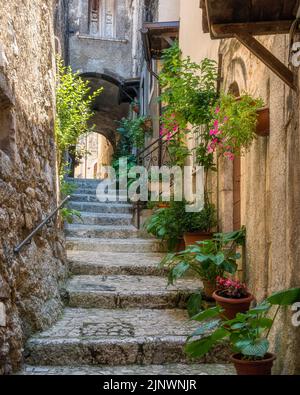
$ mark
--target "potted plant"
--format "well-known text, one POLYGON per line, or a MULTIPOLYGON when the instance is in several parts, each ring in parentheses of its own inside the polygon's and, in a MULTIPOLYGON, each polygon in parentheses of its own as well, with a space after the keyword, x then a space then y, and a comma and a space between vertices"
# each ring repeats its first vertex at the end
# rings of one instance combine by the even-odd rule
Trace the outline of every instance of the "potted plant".
POLYGON ((235 318, 238 313, 243 313, 249 310, 251 302, 254 300, 254 296, 249 293, 247 289, 246 285, 234 280, 228 278, 224 278, 218 277, 216 285, 217 285, 217 290, 213 293, 213 297, 219 306, 223 308, 222 318, 229 320, 235 318))
POLYGON ((256 131, 258 119, 258 111, 263 105, 263 101, 260 99, 255 99, 247 94, 242 95, 239 99, 229 94, 227 95, 222 95, 215 110, 215 115, 209 132, 210 140, 207 145, 207 152, 210 153, 218 152, 218 155, 221 155, 230 160, 234 160, 235 156, 240 155, 248 151, 252 143, 256 137, 256 131))
POLYGON ((182 237, 182 232, 180 222, 177 221, 176 214, 176 210, 173 203, 170 207, 156 210, 149 219, 145 222, 145 228, 148 233, 154 236, 163 241, 167 242, 168 251, 174 251, 177 249, 178 243, 182 237))
MULTIPOLYGON (((300 300, 300 288, 295 288, 275 293, 256 307, 243 314, 240 313, 232 320, 223 321, 219 319, 207 323, 211 331, 209 335, 201 337, 204 328, 199 328, 188 338, 186 346, 186 351, 191 357, 195 358, 202 357, 218 344, 229 340, 233 353, 231 359, 236 369, 238 375, 271 375, 272 367, 276 356, 269 351, 270 344, 268 339, 275 320, 281 307, 292 305, 300 300), (272 318, 270 318, 270 313, 276 306, 276 311, 272 318)), ((206 320, 212 320, 218 317, 223 311, 221 307, 218 306, 198 313, 193 319, 198 322, 202 322, 206 320)))
POLYGON ((132 109, 135 113, 139 114, 140 110, 140 106, 139 102, 135 100, 136 101, 133 101, 132 105, 132 109))
POLYGON ((210 299, 216 289, 216 281, 218 277, 223 277, 225 273, 235 274, 237 267, 236 261, 242 256, 236 252, 236 246, 244 244, 245 237, 245 229, 239 231, 223 234, 215 234, 211 240, 200 242, 188 247, 185 251, 173 254, 168 254, 161 262, 162 267, 167 266, 169 269, 169 284, 174 284, 177 280, 185 275, 189 271, 191 271, 202 280, 204 287, 204 293, 210 299))
POLYGON ((183 235, 186 247, 193 245, 197 242, 206 240, 212 238, 211 230, 217 223, 215 206, 211 204, 207 203, 205 207, 201 211, 197 212, 188 212, 184 211, 182 221, 184 234, 183 235))

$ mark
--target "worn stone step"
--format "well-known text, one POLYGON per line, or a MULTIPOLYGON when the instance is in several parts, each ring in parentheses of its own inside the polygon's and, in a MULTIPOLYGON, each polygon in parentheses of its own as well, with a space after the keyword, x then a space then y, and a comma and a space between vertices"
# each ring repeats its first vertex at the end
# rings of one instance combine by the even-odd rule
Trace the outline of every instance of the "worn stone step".
POLYGON ((83 238, 67 237, 67 241, 66 246, 68 250, 83 251, 108 252, 131 253, 139 253, 160 252, 162 253, 166 251, 165 245, 159 241, 154 239, 121 239, 116 240, 114 239, 97 239, 83 238))
POLYGON ((99 252, 77 251, 68 251, 67 253, 71 272, 75 275, 134 275, 157 276, 162 276, 167 272, 166 269, 160 269, 159 264, 165 254, 151 253, 107 253, 99 252))
POLYGON ((163 365, 146 365, 148 366, 134 365, 107 367, 103 366, 96 367, 92 366, 80 366, 76 367, 70 366, 58 366, 54 367, 48 366, 25 366, 23 370, 16 375, 75 375, 79 376, 84 375, 86 376, 91 375, 107 376, 114 375, 124 376, 128 375, 132 376, 163 375, 224 375, 235 375, 236 373, 233 365, 227 364, 167 364, 163 365))
POLYGON ((139 231, 132 225, 123 225, 119 226, 115 225, 95 225, 73 224, 67 224, 65 227, 65 234, 71 237, 94 238, 126 239, 135 238, 139 237, 139 231))
MULTIPOLYGON (((104 365, 113 366, 178 363, 186 363, 191 362, 184 352, 184 346, 188 335, 199 327, 199 323, 189 321, 185 310, 135 310, 72 309, 66 308, 62 317, 53 327, 46 331, 35 335, 27 342, 25 353, 25 362, 30 365, 60 366, 69 365, 75 366, 88 365, 104 365)), ((212 351, 199 361, 205 363, 216 363, 228 361, 228 349, 222 345, 218 345, 216 349, 212 351)))
POLYGON ((66 286, 65 293, 65 302, 71 307, 96 308, 105 308, 109 309, 118 308, 146 308, 157 309, 180 308, 185 308, 188 298, 202 287, 202 283, 194 279, 179 280, 176 285, 167 287, 167 279, 163 277, 141 276, 126 276, 122 275, 112 276, 93 276, 76 276, 69 280, 66 286))
POLYGON ((113 203, 115 204, 107 203, 103 203, 97 202, 99 203, 83 202, 73 202, 71 201, 68 206, 72 209, 83 212, 104 213, 112 213, 129 214, 133 212, 133 207, 131 204, 123 203, 113 203))
POLYGON ((123 203, 127 203, 127 195, 118 196, 112 195, 104 195, 104 199, 102 200, 100 196, 96 195, 95 191, 94 193, 86 194, 81 194, 77 193, 72 195, 71 198, 71 202, 78 202, 107 203, 116 204, 123 203), (121 199, 122 196, 122 201, 121 199), (125 196, 125 201, 124 199, 125 196))
POLYGON ((115 214, 109 213, 107 214, 103 213, 81 212, 81 217, 74 216, 73 220, 73 224, 96 225, 115 225, 119 226, 124 225, 128 225, 128 226, 132 224, 132 214, 115 214))

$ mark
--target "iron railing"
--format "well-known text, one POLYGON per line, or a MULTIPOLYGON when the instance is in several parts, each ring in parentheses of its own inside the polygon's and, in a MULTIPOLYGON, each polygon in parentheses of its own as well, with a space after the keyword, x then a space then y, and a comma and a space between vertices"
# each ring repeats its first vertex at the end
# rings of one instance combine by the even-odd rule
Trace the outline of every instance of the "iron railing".
MULTIPOLYGON (((149 145, 144 149, 138 153, 137 157, 137 161, 139 165, 144 166, 149 172, 152 166, 157 166, 160 168, 163 166, 168 164, 170 160, 170 155, 168 147, 168 133, 161 136, 156 140, 149 145)), ((138 201, 135 207, 137 214, 137 226, 140 230, 141 222, 141 211, 143 207, 143 202, 138 201)), ((174 138, 180 132, 178 131, 173 134, 171 138, 174 138)))
POLYGON ((35 230, 31 232, 29 236, 17 246, 14 249, 14 253, 18 254, 22 249, 25 246, 30 244, 33 238, 43 227, 49 223, 52 219, 65 204, 70 200, 71 196, 67 196, 53 212, 44 220, 37 226, 35 230))

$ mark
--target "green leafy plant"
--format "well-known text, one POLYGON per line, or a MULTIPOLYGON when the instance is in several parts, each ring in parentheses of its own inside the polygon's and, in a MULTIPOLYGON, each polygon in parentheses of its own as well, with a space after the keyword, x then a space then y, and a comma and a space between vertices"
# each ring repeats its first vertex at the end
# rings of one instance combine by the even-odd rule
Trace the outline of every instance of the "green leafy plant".
POLYGON ((147 122, 147 117, 137 117, 132 119, 124 118, 119 122, 120 127, 116 130, 122 135, 120 136, 127 138, 129 149, 129 152, 133 146, 134 147, 140 149, 144 147, 145 133, 151 133, 151 130, 147 129, 145 125, 147 122))
POLYGON ((57 62, 58 73, 57 80, 58 80, 56 92, 56 117, 55 128, 58 151, 58 160, 60 175, 64 170, 64 163, 63 159, 64 153, 72 147, 76 146, 78 141, 79 137, 94 129, 88 124, 93 115, 92 106, 93 102, 99 95, 103 89, 101 88, 91 93, 91 89, 89 85, 89 81, 85 81, 80 77, 78 73, 73 73, 71 67, 64 67, 62 60, 58 59, 57 62))
MULTIPOLYGON (((195 331, 188 339, 186 347, 186 352, 191 356, 195 358, 201 357, 207 353, 220 342, 229 341, 234 353, 240 353, 245 360, 260 360, 264 358, 268 352, 270 344, 268 338, 279 311, 283 307, 290 306, 300 301, 300 288, 296 288, 278 292, 272 295, 259 305, 244 314, 238 314, 235 319, 231 320, 223 321, 219 319, 209 322, 195 331), (205 332, 204 329, 208 324, 212 332, 208 336, 202 337, 205 332), (275 306, 276 310, 274 316, 270 319, 270 314, 275 306)), ((221 307, 215 307, 199 313, 192 319, 199 322, 216 319, 222 312, 221 307)))
POLYGON ((238 99, 230 94, 226 95, 225 94, 220 97, 214 113, 214 120, 211 125, 210 136, 211 140, 208 146, 208 153, 212 153, 218 151, 218 154, 226 157, 232 161, 236 155, 240 155, 247 151, 256 137, 255 131, 256 129, 258 115, 257 114, 257 110, 263 106, 263 101, 260 99, 255 99, 248 94, 244 94, 238 99))
POLYGON ((175 248, 178 241, 182 236, 182 231, 180 223, 177 219, 177 214, 175 201, 169 208, 160 209, 155 211, 152 215, 145 223, 145 228, 149 234, 154 236, 163 241, 167 242, 169 251, 174 251, 175 248))
POLYGON ((204 232, 208 232, 212 230, 217 224, 216 211, 214 204, 206 204, 204 208, 198 212, 187 212, 185 209, 185 202, 183 202, 183 209, 180 214, 182 229, 184 233, 189 232, 197 232, 195 231, 204 232))
POLYGON ((169 269, 169 284, 174 284, 177 280, 185 275, 187 271, 191 271, 202 280, 215 284, 218 277, 224 277, 224 273, 235 274, 237 267, 236 261, 242 257, 236 250, 237 246, 243 245, 245 241, 245 229, 235 232, 214 234, 213 239, 196 243, 196 245, 188 247, 185 251, 173 254, 169 254, 162 260, 161 265, 162 267, 167 266, 169 269))

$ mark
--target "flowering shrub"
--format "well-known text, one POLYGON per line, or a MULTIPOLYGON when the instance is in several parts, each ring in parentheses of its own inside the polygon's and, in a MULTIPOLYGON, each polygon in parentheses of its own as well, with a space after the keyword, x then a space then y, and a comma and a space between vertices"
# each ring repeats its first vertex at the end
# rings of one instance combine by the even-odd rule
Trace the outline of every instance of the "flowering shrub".
POLYGON ((219 101, 218 105, 214 111, 214 118, 209 132, 210 140, 207 146, 207 152, 210 154, 217 152, 221 155, 230 160, 234 160, 236 155, 240 155, 249 149, 253 141, 256 137, 255 133, 257 121, 257 110, 263 106, 263 103, 261 99, 253 99, 250 95, 244 94, 238 99, 231 95, 223 95, 219 101))
POLYGON ((249 294, 246 285, 241 283, 241 282, 225 278, 218 277, 217 280, 217 291, 219 296, 222 296, 227 298, 236 299, 241 299, 248 296, 249 294))

